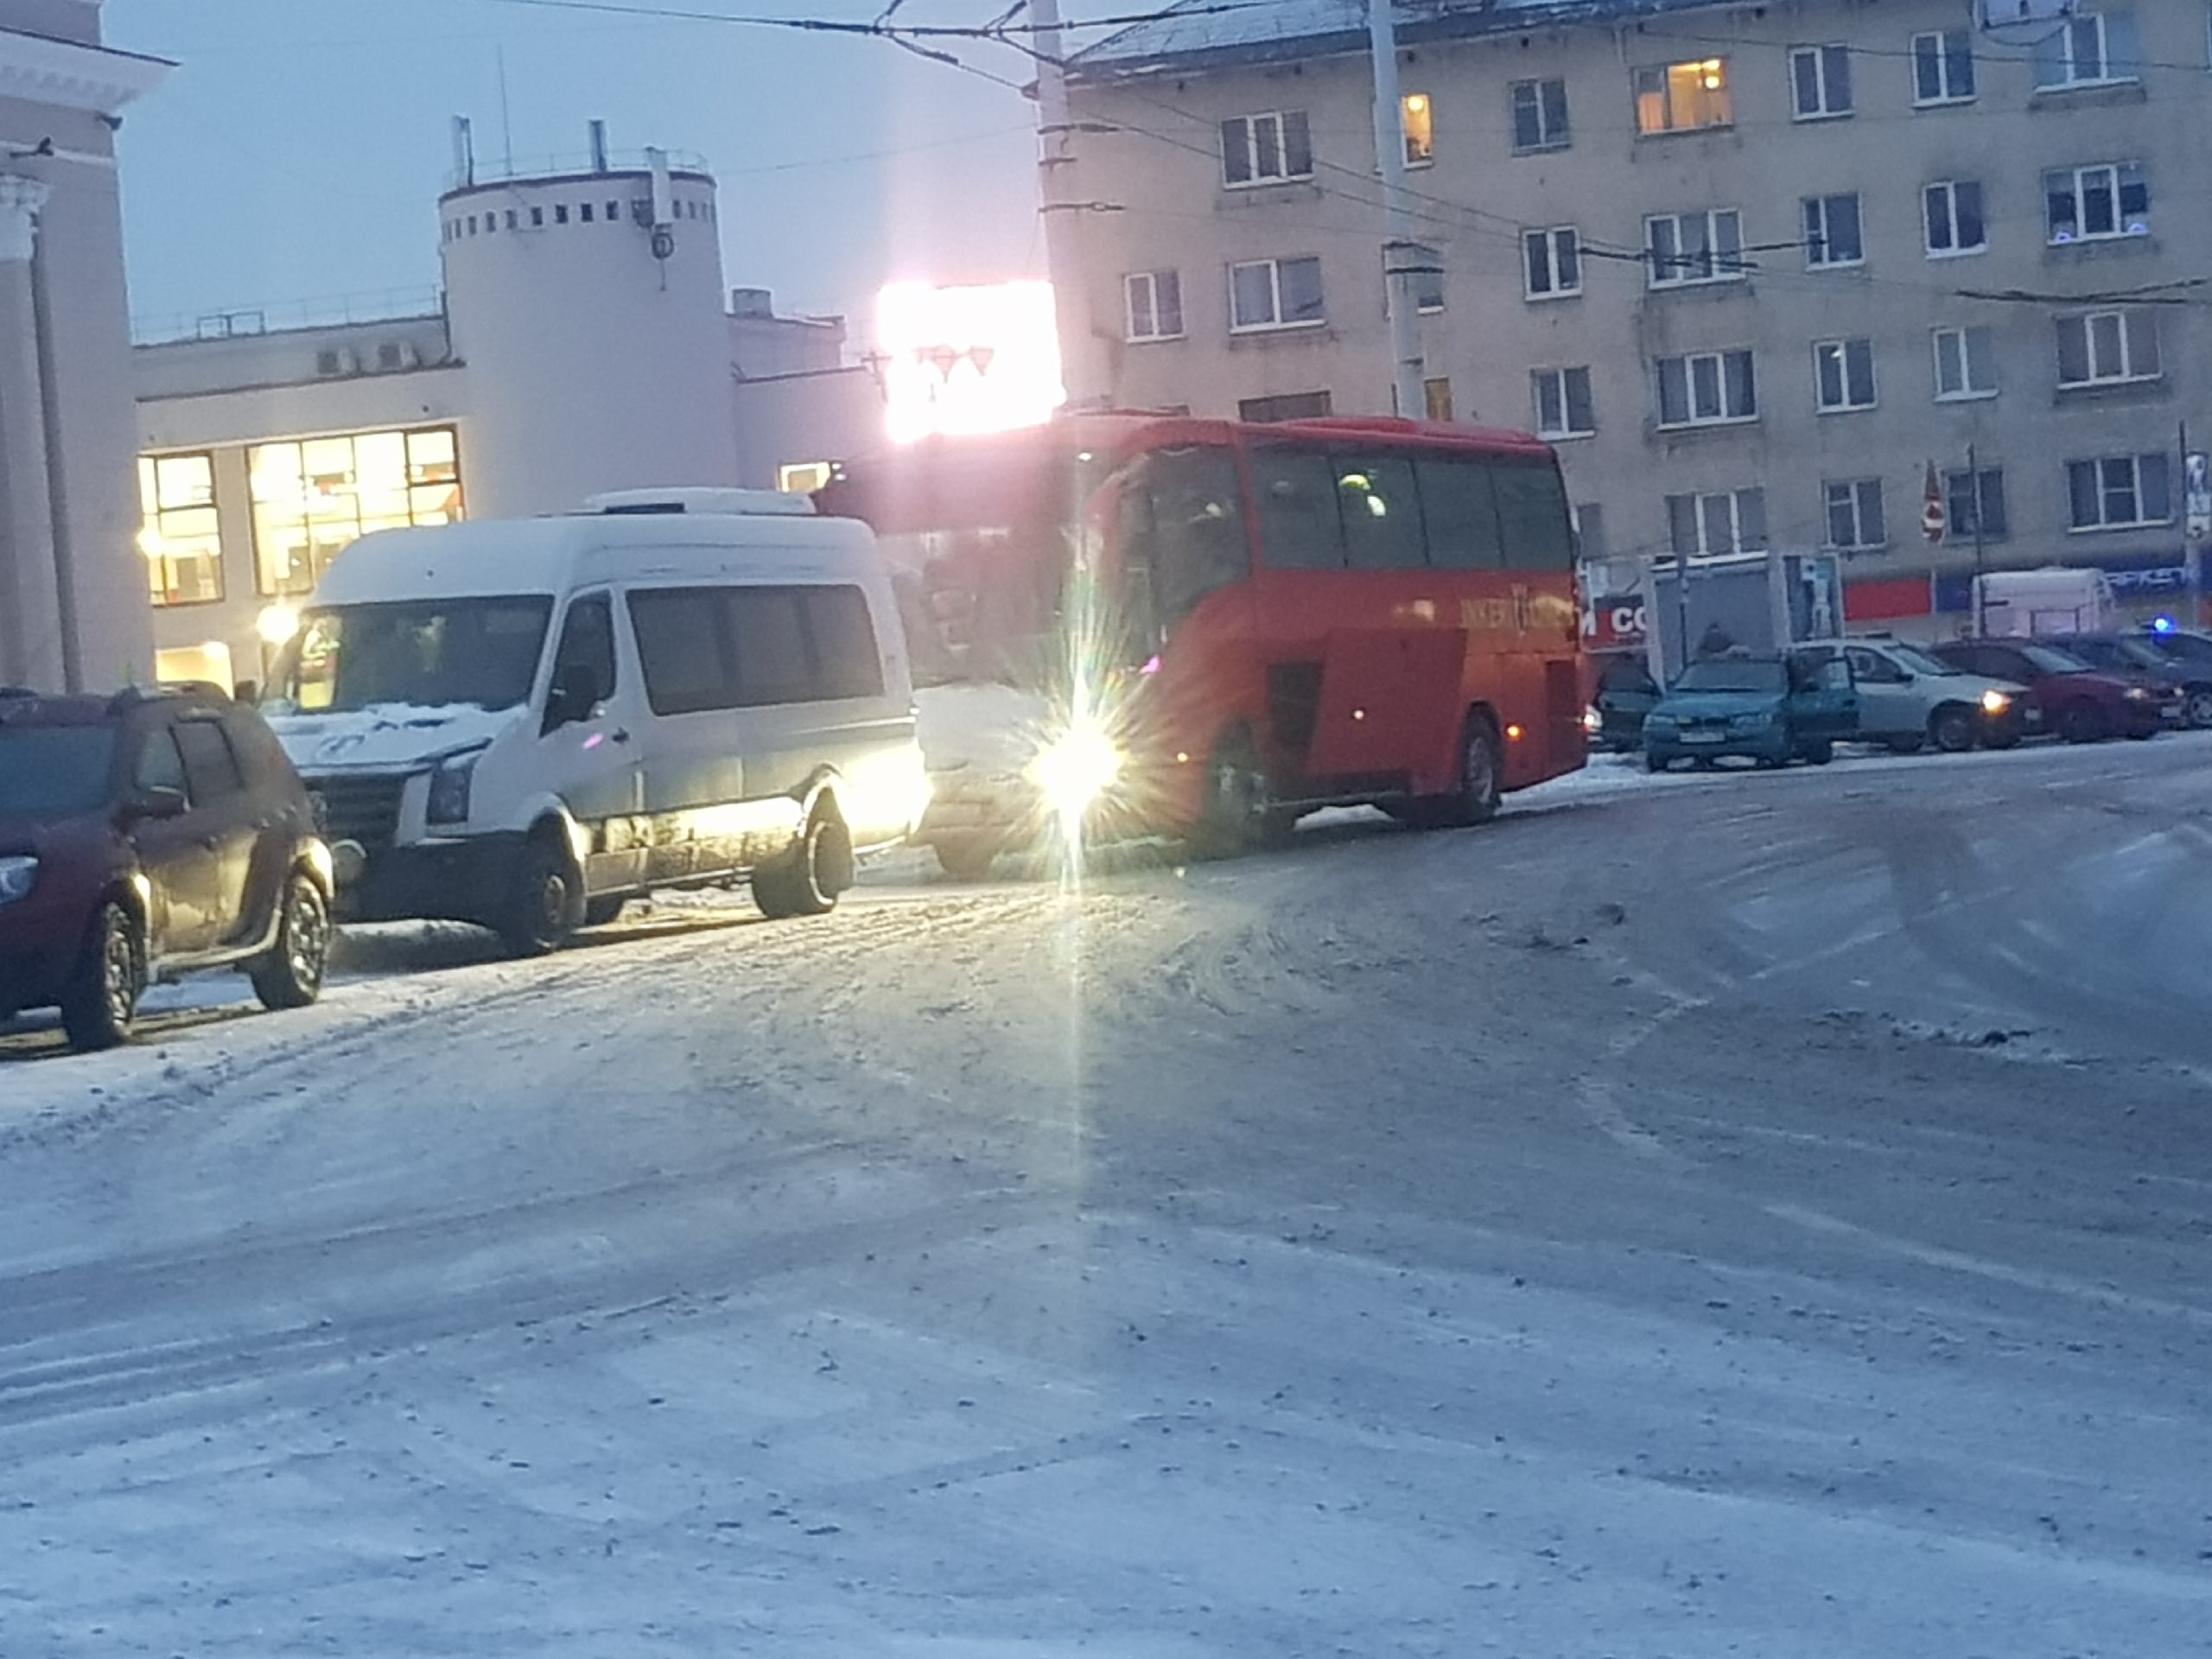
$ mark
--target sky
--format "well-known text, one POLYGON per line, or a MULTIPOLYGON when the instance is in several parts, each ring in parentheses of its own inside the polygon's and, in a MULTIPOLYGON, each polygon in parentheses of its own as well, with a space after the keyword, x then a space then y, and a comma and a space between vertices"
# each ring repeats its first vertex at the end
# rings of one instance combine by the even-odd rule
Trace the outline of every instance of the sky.
MULTIPOLYGON (((993 281, 1044 275, 1043 240, 1034 210, 1034 105, 1017 91, 875 40, 565 10, 545 0, 107 0, 107 43, 179 64, 158 91, 129 108, 119 139, 131 308, 142 328, 219 311, 264 308, 275 327, 289 308, 359 296, 423 297, 438 283, 438 198, 452 170, 451 117, 471 117, 479 161, 582 158, 590 118, 605 119, 617 154, 654 145, 702 156, 718 178, 725 285, 770 288, 786 315, 846 315, 864 329, 876 290, 887 280, 993 281)), ((867 20, 880 0, 673 0, 683 10, 867 20)), ((995 0, 908 0, 899 22, 974 24, 1001 10, 995 0)), ((1007 82, 1029 79, 1028 61, 1008 48, 963 44, 965 60, 1007 82)))

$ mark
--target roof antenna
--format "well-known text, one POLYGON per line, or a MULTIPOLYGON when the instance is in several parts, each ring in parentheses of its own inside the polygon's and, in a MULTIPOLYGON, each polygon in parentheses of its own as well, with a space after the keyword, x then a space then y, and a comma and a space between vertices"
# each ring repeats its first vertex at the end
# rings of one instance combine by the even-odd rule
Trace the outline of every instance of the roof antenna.
POLYGON ((501 115, 504 168, 510 176, 513 171, 513 156, 508 89, 504 55, 504 46, 501 42, 495 48, 501 115))

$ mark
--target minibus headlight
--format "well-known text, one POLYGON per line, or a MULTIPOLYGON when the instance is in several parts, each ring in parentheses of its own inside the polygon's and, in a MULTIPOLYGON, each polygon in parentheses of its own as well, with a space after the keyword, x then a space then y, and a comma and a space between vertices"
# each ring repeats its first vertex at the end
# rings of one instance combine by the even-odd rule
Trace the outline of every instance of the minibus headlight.
POLYGON ((1031 766, 1031 776, 1063 824, 1078 823, 1089 807, 1117 781, 1123 766, 1124 755, 1095 716, 1078 716, 1039 753, 1031 766))
POLYGON ((480 747, 444 759, 431 775, 426 815, 429 823, 447 825, 464 823, 469 817, 474 772, 485 750, 480 747))

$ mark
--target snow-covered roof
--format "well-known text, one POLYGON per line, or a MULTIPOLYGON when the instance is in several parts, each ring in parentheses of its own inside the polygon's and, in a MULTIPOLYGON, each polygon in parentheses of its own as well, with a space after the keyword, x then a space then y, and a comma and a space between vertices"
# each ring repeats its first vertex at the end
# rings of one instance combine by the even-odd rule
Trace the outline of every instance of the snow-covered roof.
MULTIPOLYGON (((1366 0, 1259 0, 1258 3, 1237 4, 1235 0, 1181 0, 1165 16, 1119 31, 1073 54, 1070 67, 1077 79, 1103 80, 1166 69, 1287 60, 1367 49, 1366 0)), ((1561 25, 1598 23, 1725 4, 1727 0, 1395 0, 1395 30, 1402 44, 1561 25)))

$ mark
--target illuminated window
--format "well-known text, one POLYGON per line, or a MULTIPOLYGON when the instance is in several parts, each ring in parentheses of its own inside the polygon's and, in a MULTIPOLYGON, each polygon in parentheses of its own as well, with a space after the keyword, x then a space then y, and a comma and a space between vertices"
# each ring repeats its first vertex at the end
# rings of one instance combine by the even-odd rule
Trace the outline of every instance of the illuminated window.
POLYGON ((1646 136, 1732 125, 1732 115, 1726 58, 1708 59, 1637 69, 1634 73, 1637 130, 1646 136))
POLYGON ((1428 165, 1433 159, 1433 108, 1428 94, 1417 92, 1404 95, 1401 99, 1402 129, 1403 133, 1405 162, 1408 166, 1428 165))
POLYGON ((1426 417, 1430 421, 1448 423, 1453 419, 1453 403, 1449 378, 1424 378, 1423 385, 1426 417))
POLYGON ((138 543, 146 558, 151 603, 157 607, 216 602, 224 597, 219 530, 213 493, 212 455, 199 454, 140 457, 137 463, 143 518, 138 543))
POLYGON ((463 516, 455 430, 444 427, 410 431, 396 430, 257 445, 248 449, 257 586, 264 595, 297 595, 309 592, 333 556, 360 535, 379 529, 449 523, 463 516))
POLYGON ((779 465, 777 489, 785 492, 810 494, 825 486, 830 480, 834 469, 830 461, 810 461, 779 465))

